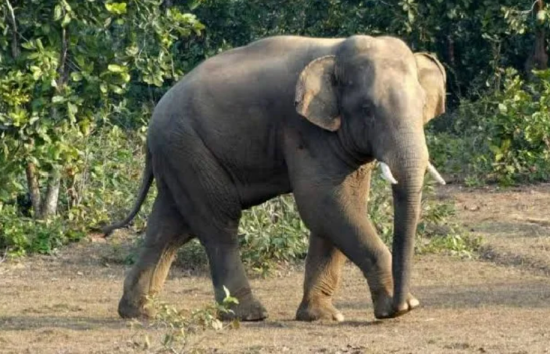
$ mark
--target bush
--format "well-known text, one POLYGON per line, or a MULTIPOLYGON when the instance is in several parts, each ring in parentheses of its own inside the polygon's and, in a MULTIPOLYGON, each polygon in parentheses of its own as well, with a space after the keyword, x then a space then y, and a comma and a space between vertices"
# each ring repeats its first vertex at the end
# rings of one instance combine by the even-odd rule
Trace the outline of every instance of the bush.
POLYGON ((22 256, 28 253, 51 253, 58 247, 71 241, 76 241, 85 236, 85 232, 78 229, 74 229, 60 218, 58 217, 43 221, 21 216, 16 206, 10 205, 0 206, 0 251, 4 251, 11 256, 22 256))
POLYGON ((253 270, 264 274, 270 270, 275 263, 286 263, 305 258, 308 247, 308 231, 300 218, 292 196, 282 196, 257 207, 245 211, 240 224, 240 242, 242 257, 246 264, 253 270))
MULTIPOLYGON (((60 194, 60 205, 57 216, 46 220, 37 220, 30 217, 26 205, 8 201, 4 202, 0 199, 0 249, 12 256, 19 256, 28 253, 50 253, 62 245, 82 238, 92 229, 103 223, 122 218, 135 200, 136 191, 139 186, 143 168, 144 156, 143 152, 144 130, 128 133, 115 126, 101 128, 87 139, 72 142, 82 153, 79 163, 72 166, 66 172, 66 182, 62 187, 63 193, 60 194)), ((134 227, 138 229, 143 228, 153 199, 149 198, 143 209, 134 222, 134 227)), ((14 188, 8 196, 13 201, 15 196, 23 192, 23 186, 19 189, 14 188)))
POLYGON ((464 101, 453 115, 454 121, 452 131, 431 136, 429 142, 432 159, 446 173, 456 174, 468 184, 478 184, 486 182, 497 182, 503 185, 511 185, 523 182, 547 181, 550 176, 550 70, 535 72, 534 79, 527 83, 514 69, 508 69, 504 77, 502 90, 496 90, 474 102, 464 101))

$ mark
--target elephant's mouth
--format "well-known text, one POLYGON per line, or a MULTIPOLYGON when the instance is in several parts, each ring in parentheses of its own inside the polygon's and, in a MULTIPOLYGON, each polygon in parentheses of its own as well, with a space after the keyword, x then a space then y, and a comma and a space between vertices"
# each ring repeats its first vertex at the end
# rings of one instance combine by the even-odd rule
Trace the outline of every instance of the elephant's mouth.
MULTIPOLYGON (((392 184, 398 184, 398 182, 394 177, 389 166, 385 163, 384 162, 380 162, 381 173, 383 178, 387 181, 392 184)), ((429 173, 436 181, 442 185, 443 185, 447 184, 435 167, 429 162, 428 163, 427 170, 429 173)))

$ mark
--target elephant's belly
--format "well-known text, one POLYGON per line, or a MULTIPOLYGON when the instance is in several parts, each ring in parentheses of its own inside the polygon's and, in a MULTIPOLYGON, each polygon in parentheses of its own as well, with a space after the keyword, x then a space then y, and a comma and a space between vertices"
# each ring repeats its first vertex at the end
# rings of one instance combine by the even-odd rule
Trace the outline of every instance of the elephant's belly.
POLYGON ((258 182, 237 183, 237 187, 243 209, 246 209, 264 202, 277 196, 292 192, 288 176, 273 176, 268 181, 258 182))

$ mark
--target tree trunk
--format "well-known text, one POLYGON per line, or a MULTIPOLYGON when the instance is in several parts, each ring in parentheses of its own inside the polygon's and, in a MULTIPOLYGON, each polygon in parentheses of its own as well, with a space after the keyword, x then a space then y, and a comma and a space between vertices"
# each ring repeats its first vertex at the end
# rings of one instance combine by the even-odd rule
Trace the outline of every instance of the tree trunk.
MULTIPOLYGON (((46 193, 41 205, 40 214, 40 219, 46 219, 56 214, 57 210, 61 181, 61 175, 58 169, 54 169, 48 181, 46 193)), ((58 77, 56 81, 56 93, 61 94, 68 78, 68 70, 66 65, 68 53, 68 30, 64 27, 62 30, 62 46, 57 71, 58 77)), ((59 113, 57 109, 52 108, 51 113, 52 116, 56 121, 59 120, 59 113)))
MULTIPOLYGON (((537 23, 535 33, 535 41, 533 51, 529 56, 525 65, 526 70, 528 75, 530 75, 532 69, 540 70, 544 70, 548 68, 548 55, 546 49, 546 39, 545 30, 543 26, 537 23)), ((538 0, 534 9, 535 15, 544 10, 544 0, 538 0)))
POLYGON ((40 218, 42 219, 46 219, 56 214, 57 210, 58 201, 59 197, 60 185, 61 180, 59 171, 55 170, 52 174, 49 180, 47 189, 46 194, 41 207, 40 218))
POLYGON ((31 200, 33 209, 33 214, 35 218, 40 218, 41 214, 41 198, 36 167, 33 162, 28 162, 26 168, 26 173, 28 190, 30 195, 31 200))
POLYGON ((451 67, 455 68, 456 61, 455 54, 455 48, 454 41, 451 35, 449 34, 447 37, 447 55, 448 61, 451 66, 451 67))

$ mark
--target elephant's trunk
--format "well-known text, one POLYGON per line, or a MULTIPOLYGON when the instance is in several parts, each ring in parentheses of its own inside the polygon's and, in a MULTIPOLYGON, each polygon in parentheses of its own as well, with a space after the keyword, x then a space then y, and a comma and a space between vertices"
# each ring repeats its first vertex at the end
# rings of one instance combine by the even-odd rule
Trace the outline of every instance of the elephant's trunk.
POLYGON ((425 172, 428 166, 428 153, 423 130, 413 133, 409 132, 395 136, 395 149, 388 154, 385 161, 395 176, 398 183, 393 185, 394 217, 394 229, 392 270, 394 282, 394 306, 397 313, 408 311, 407 300, 409 288, 416 230, 421 207, 421 195, 425 172))

